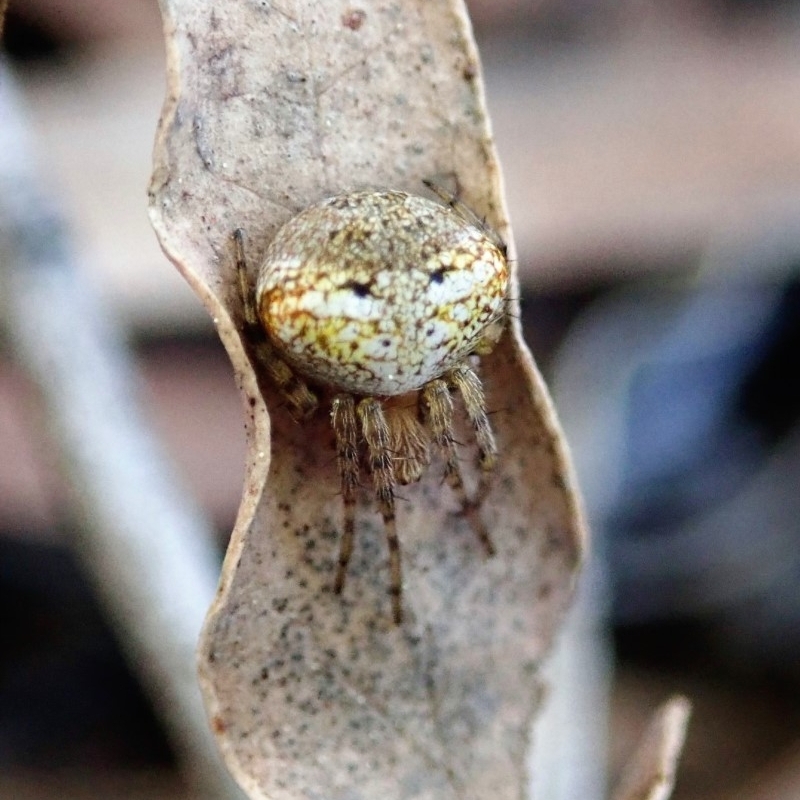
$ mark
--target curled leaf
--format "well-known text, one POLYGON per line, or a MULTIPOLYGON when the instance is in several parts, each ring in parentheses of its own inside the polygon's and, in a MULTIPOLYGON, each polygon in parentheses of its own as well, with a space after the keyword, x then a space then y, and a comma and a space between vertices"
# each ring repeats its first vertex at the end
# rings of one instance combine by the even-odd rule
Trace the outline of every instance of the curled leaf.
POLYGON ((685 697, 675 696, 666 702, 656 713, 613 795, 613 800, 668 800, 674 786, 676 766, 682 750, 691 709, 690 703, 685 697))
MULTIPOLYGON (((514 294, 509 330, 479 366, 500 454, 489 492, 480 512, 498 551, 489 559, 442 478, 442 465, 436 458, 419 482, 403 488, 397 511, 404 566, 404 624, 396 626, 390 616, 384 534, 368 488, 359 497, 356 546, 342 595, 332 593, 342 510, 330 416, 322 410, 306 423, 296 423, 264 376, 256 372, 243 330, 231 240, 234 228, 246 230, 250 263, 257 264, 277 227, 299 210, 324 197, 357 188, 392 188, 422 194, 424 178, 452 182, 465 203, 510 242, 497 165, 483 103, 478 59, 460 2, 231 2, 223 5, 163 0, 169 64, 169 89, 158 135, 151 191, 151 216, 162 245, 208 308, 229 353, 245 404, 248 454, 244 492, 215 603, 209 613, 199 651, 201 684, 221 748, 235 777, 253 798, 518 798, 526 794, 525 762, 530 729, 540 698, 539 668, 570 599, 583 545, 583 528, 565 450, 548 396, 520 337, 514 294)), ((475 453, 464 452, 465 470, 475 453)))

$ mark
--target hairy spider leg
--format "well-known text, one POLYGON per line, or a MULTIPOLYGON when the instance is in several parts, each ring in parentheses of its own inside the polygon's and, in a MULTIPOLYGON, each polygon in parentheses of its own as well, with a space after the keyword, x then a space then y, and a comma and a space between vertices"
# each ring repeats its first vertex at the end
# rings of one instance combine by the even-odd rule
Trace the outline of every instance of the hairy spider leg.
MULTIPOLYGON (((473 428, 478 448, 478 462, 481 472, 478 488, 471 504, 476 511, 485 499, 490 487, 489 477, 496 464, 497 456, 497 448, 493 432, 487 416, 485 398, 479 378, 472 368, 464 364, 449 371, 445 376, 447 384, 458 391, 464 403, 467 417, 473 428)), ((493 546, 489 554, 494 552, 493 546)))
POLYGON ((243 242, 244 234, 241 228, 234 230, 233 237, 239 290, 248 337, 253 345, 259 360, 273 384, 280 391, 288 405, 293 418, 299 421, 309 418, 317 408, 318 400, 302 379, 298 377, 280 356, 272 345, 259 321, 253 293, 249 280, 243 242))
POLYGON ((389 446, 393 456, 394 477, 397 484, 408 485, 419 480, 430 463, 430 434, 419 417, 416 403, 415 406, 403 406, 383 407, 390 435, 389 446))
POLYGON ((445 376, 447 383, 459 392, 463 400, 467 416, 474 431, 478 447, 478 462, 482 471, 488 474, 495 467, 497 455, 497 447, 486 411, 485 398, 479 378, 472 368, 466 365, 462 365, 449 371, 445 376))
POLYGON ((458 456, 453 431, 453 403, 447 383, 441 379, 435 379, 424 386, 421 393, 421 405, 423 418, 428 426, 434 441, 443 453, 445 460, 445 478, 459 500, 463 515, 467 517, 488 555, 494 555, 495 549, 489 533, 480 516, 479 503, 467 496, 458 462, 458 456))
POLYGON ((506 243, 492 227, 486 222, 485 218, 480 217, 465 203, 455 194, 432 181, 424 178, 422 183, 468 223, 472 224, 485 234, 507 259, 508 248, 506 243))
POLYGON ((390 438, 388 427, 381 403, 374 398, 366 397, 357 404, 357 414, 362 432, 367 445, 370 469, 379 506, 383 519, 389 553, 390 583, 389 589, 391 597, 393 618, 396 624, 401 624, 403 615, 402 606, 402 579, 400 546, 396 526, 394 494, 395 480, 392 454, 389 446, 390 438))
POLYGON ((445 479, 457 495, 462 504, 466 504, 467 498, 460 472, 453 430, 453 403, 447 384, 442 379, 436 379, 426 383, 421 392, 421 411, 423 420, 445 459, 445 479))
POLYGON ((331 418, 336 441, 337 464, 340 476, 343 501, 343 527, 334 590, 338 595, 344 588, 347 568, 352 554, 355 530, 355 516, 359 475, 358 434, 354 398, 348 394, 339 394, 332 399, 331 418))

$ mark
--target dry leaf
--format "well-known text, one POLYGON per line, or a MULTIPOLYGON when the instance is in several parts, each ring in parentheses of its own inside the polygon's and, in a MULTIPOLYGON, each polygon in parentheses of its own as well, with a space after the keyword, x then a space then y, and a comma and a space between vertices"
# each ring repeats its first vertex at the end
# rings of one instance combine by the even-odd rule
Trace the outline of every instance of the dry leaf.
POLYGON ((583 547, 582 524, 563 443, 545 390, 519 335, 516 314, 496 351, 480 364, 501 456, 482 516, 493 533, 498 555, 488 559, 442 480, 441 464, 435 464, 420 483, 403 488, 397 517, 403 552, 405 621, 400 628, 391 623, 384 533, 369 490, 360 497, 356 549, 342 596, 331 593, 342 512, 329 417, 322 411, 306 425, 294 424, 270 387, 258 383, 242 335, 230 236, 239 225, 247 231, 249 260, 256 265, 277 226, 314 200, 355 188, 395 188, 422 194, 424 177, 453 182, 464 201, 509 239, 498 170, 483 103, 478 61, 462 5, 438 0, 391 2, 238 2, 202 4, 187 0, 163 0, 169 64, 169 92, 158 133, 150 212, 162 245, 209 309, 229 354, 244 398, 249 451, 243 498, 217 597, 207 620, 199 655, 202 686, 221 747, 234 776, 253 798, 519 798, 526 795, 525 760, 531 724, 539 699, 539 668, 570 598, 583 547))
POLYGON ((683 746, 691 708, 689 701, 685 697, 677 696, 666 702, 656 713, 617 788, 613 795, 613 800, 666 800, 670 797, 674 784, 676 767, 683 746))

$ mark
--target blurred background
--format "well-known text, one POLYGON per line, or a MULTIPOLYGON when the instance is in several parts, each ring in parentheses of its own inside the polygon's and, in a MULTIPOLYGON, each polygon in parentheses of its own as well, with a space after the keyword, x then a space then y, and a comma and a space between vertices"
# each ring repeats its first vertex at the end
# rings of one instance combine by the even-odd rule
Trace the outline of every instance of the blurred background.
MULTIPOLYGON (((611 775, 615 774, 657 704, 676 690, 691 696, 695 710, 674 796, 679 800, 780 800, 800 797, 800 196, 800 1, 472 0, 471 7, 518 248, 525 335, 552 389, 574 454, 595 538, 583 611, 616 655, 610 702, 611 775)), ((74 262, 109 316, 122 326, 142 379, 135 391, 182 484, 210 521, 221 555, 238 506, 245 458, 242 410, 224 351, 200 304, 160 251, 145 214, 152 143, 164 91, 164 53, 156 0, 27 0, 11 4, 5 25, 4 50, 19 89, 39 170, 67 221, 74 262)), ((5 321, 0 351, 0 790, 2 798, 193 797, 153 704, 73 545, 81 524, 49 436, 46 408, 5 321)))

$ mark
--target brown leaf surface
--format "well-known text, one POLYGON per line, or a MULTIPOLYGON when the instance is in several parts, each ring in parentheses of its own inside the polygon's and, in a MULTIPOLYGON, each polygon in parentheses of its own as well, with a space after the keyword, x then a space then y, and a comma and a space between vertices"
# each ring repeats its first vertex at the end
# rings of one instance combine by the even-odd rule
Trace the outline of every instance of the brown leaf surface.
POLYGON ((384 535, 368 489, 360 498, 356 548, 342 597, 331 593, 342 510, 329 419, 324 411, 302 426, 294 424, 269 386, 259 386, 242 336, 230 237, 236 226, 247 230, 249 259, 255 265, 278 224, 316 199, 358 187, 394 188, 423 193, 422 178, 455 182, 464 201, 509 239, 499 174, 483 103, 477 57, 461 4, 427 0, 396 2, 236 2, 208 4, 185 0, 163 0, 169 64, 169 90, 157 139, 150 212, 162 245, 208 308, 229 353, 245 404, 249 452, 243 497, 215 603, 209 612, 199 654, 201 683, 219 743, 237 780, 255 798, 521 798, 526 795, 525 759, 531 722, 539 701, 539 667, 570 598, 583 546, 582 524, 564 448, 545 389, 519 336, 516 318, 495 352, 480 365, 501 455, 493 486, 482 512, 499 552, 489 560, 442 482, 441 464, 435 463, 421 483, 403 488, 397 520, 403 549, 405 623, 399 628, 391 624, 384 535))

